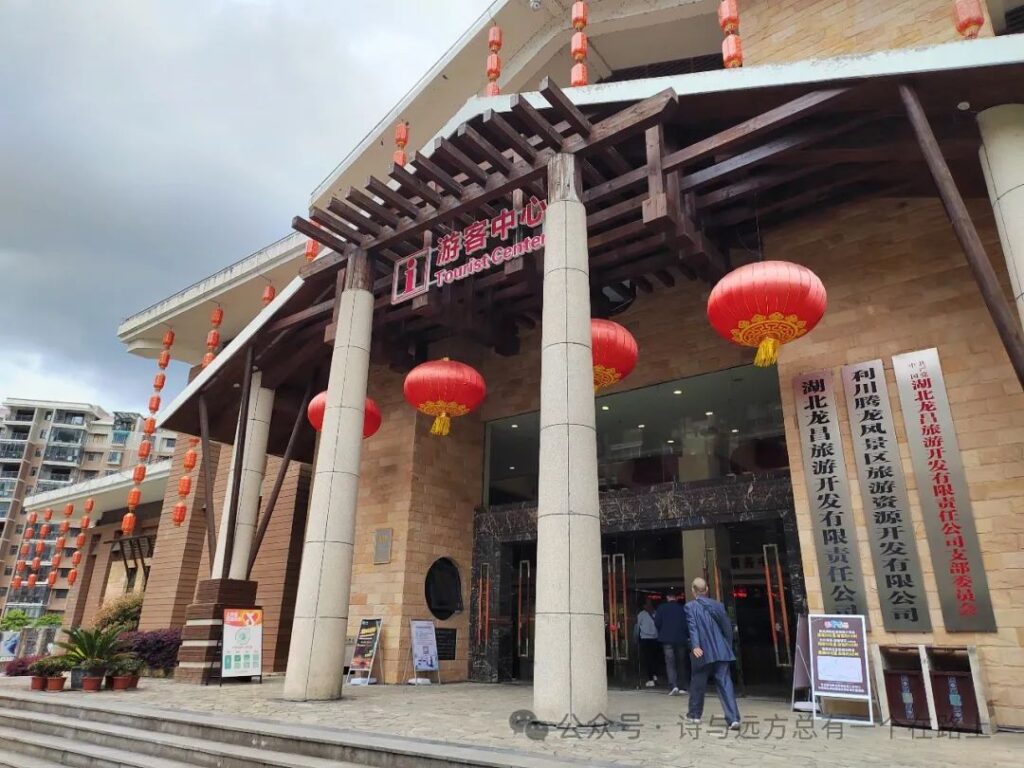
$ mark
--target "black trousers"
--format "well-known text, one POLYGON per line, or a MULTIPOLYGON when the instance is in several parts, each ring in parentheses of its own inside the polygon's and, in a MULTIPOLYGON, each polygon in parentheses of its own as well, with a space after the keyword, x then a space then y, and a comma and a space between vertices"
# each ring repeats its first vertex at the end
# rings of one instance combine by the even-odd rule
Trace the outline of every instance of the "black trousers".
POLYGON ((654 678, 660 668, 661 646, 657 639, 639 639, 639 651, 641 666, 641 679, 645 682, 654 678))

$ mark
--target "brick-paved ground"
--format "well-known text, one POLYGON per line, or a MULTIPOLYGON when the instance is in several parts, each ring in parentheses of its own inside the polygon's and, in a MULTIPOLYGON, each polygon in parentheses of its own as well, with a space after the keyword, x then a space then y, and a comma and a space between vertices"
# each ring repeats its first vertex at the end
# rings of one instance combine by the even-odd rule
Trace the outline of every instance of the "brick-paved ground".
MULTIPOLYGON (((946 766, 1020 766, 1024 755, 1024 734, 1001 733, 988 737, 925 734, 900 728, 835 726, 830 734, 822 724, 813 729, 795 713, 788 713, 788 702, 740 699, 745 730, 722 736, 718 700, 709 695, 702 732, 680 731, 680 718, 687 700, 655 692, 611 691, 610 708, 613 717, 635 721, 635 733, 616 732, 583 739, 551 735, 539 742, 513 732, 508 723, 510 713, 530 707, 532 690, 526 686, 462 683, 439 686, 398 686, 346 687, 344 700, 324 703, 293 703, 281 699, 283 678, 269 678, 262 684, 236 684, 203 688, 170 680, 144 679, 138 692, 93 694, 63 693, 62 698, 88 696, 90 703, 132 701, 149 706, 324 725, 346 729, 523 750, 637 766, 837 766, 895 766, 939 768, 946 766)), ((28 687, 28 678, 0 678, 3 687, 28 687)))

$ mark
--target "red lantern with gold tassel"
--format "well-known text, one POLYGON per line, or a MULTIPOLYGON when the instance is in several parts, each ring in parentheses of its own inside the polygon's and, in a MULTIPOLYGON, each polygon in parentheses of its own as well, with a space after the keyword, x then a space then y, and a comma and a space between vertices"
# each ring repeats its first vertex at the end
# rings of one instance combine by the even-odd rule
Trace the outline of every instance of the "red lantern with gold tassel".
MULTIPOLYGON (((84 506, 84 510, 87 514, 91 514, 94 509, 95 505, 94 499, 90 497, 85 502, 84 506)), ((66 509, 65 514, 69 516, 69 514, 66 509)), ((73 504, 72 506, 72 512, 73 510, 73 504)))
POLYGON ((81 562, 82 558, 82 554, 80 551, 76 551, 72 554, 71 561, 73 566, 78 566, 81 562))
POLYGON ((56 583, 58 574, 56 570, 51 570, 47 577, 47 583, 50 588, 54 587, 56 583))
POLYGON ((727 35, 739 33, 739 21, 738 0, 721 0, 718 10, 718 21, 723 34, 727 35))
POLYGON ((41 559, 38 555, 32 559, 31 564, 31 571, 38 571, 41 565, 41 559))
POLYGON ((60 524, 58 529, 61 534, 67 534, 70 529, 70 522, 67 520, 63 520, 60 524))
POLYGON ((586 59, 588 51, 588 40, 584 30, 589 20, 588 3, 579 0, 573 4, 571 11, 571 25, 575 31, 571 40, 570 52, 574 62, 570 76, 570 82, 573 87, 586 86, 589 81, 586 59))
POLYGON ((955 0, 953 9, 954 21, 957 32, 967 39, 976 39, 985 22, 981 0, 955 0))
MULTIPOLYGON (((380 410, 375 401, 370 398, 366 398, 364 406, 364 416, 363 439, 370 437, 379 430, 382 422, 382 416, 380 410)), ((327 392, 323 391, 311 399, 307 409, 307 417, 312 427, 318 432, 322 430, 324 416, 326 408, 327 392)))
POLYGON ((159 372, 154 375, 153 387, 156 392, 160 392, 164 388, 166 381, 166 376, 163 372, 159 372))
POLYGON ((27 583, 28 588, 34 588, 37 583, 37 576, 34 572, 28 576, 27 583))
POLYGON ((594 391, 614 385, 629 375, 635 367, 638 357, 638 345, 631 333, 619 324, 609 320, 593 318, 591 322, 594 391))
POLYGON ((29 527, 25 529, 24 536, 26 540, 30 541, 35 538, 35 528, 29 527))
POLYGON ((53 509, 48 507, 44 511, 43 516, 43 520, 48 521, 52 520, 53 514, 54 514, 53 509))
POLYGON ((76 536, 75 544, 77 549, 81 549, 85 546, 87 538, 86 533, 81 533, 76 536))
POLYGON ((77 569, 73 568, 68 572, 67 581, 69 586, 74 586, 77 580, 78 574, 77 569))
MULTIPOLYGON (((38 518, 38 514, 34 511, 30 511, 27 515, 26 520, 27 525, 29 526, 29 531, 37 522, 38 518)), ((33 538, 35 536, 28 535, 27 531, 25 535, 29 538, 33 538)))
POLYGON ((125 536, 129 536, 134 532, 136 525, 136 515, 132 512, 128 512, 122 517, 121 526, 121 531, 125 536))
POLYGON ((34 552, 36 556, 41 556, 45 548, 45 543, 41 540, 37 540, 34 546, 34 552))
POLYGON ((198 459, 197 453, 193 447, 190 447, 185 453, 183 457, 183 467, 185 471, 191 472, 196 467, 198 459))
POLYGON ((51 556, 50 564, 52 568, 58 568, 62 560, 62 554, 58 551, 51 556))
POLYGON ((30 551, 30 546, 28 542, 23 542, 20 548, 19 553, 22 558, 27 557, 30 551))
POLYGON ((39 535, 40 539, 44 539, 49 536, 51 528, 50 524, 44 523, 40 528, 39 535))
POLYGON ((143 440, 145 441, 140 442, 137 453, 139 459, 143 460, 147 459, 150 455, 151 451, 151 443, 147 440, 143 440))
POLYGON ((54 543, 54 546, 57 551, 62 551, 66 544, 66 537, 62 535, 57 537, 54 543))
POLYGON ((22 580, 20 576, 16 575, 12 578, 11 585, 11 589, 20 589, 22 585, 22 580))
POLYGON ((132 478, 134 483, 139 484, 145 480, 147 468, 145 464, 139 464, 134 468, 132 478))
MULTIPOLYGON (((315 240, 310 238, 306 240, 305 249, 305 259, 308 263, 314 261, 318 256, 320 248, 320 244, 315 240)), ((310 221, 314 226, 319 227, 321 226, 315 221, 310 221)))
POLYGON ((394 137, 394 141, 397 148, 393 154, 393 161, 395 165, 402 166, 407 165, 407 156, 405 149, 408 144, 409 138, 409 130, 408 123, 403 120, 396 124, 394 137))
POLYGON ((24 572, 26 568, 26 561, 22 559, 17 561, 15 565, 15 572, 19 574, 24 572))
POLYGON ((183 502, 177 502, 173 508, 172 513, 172 520, 175 526, 181 526, 185 521, 187 514, 187 505, 183 502))
POLYGON ((495 96, 500 94, 500 87, 497 82, 501 74, 501 62, 499 54, 503 43, 502 29, 495 23, 488 31, 488 44, 489 54, 486 60, 486 74, 488 82, 486 96, 495 96))
POLYGON ((723 41, 722 49, 724 68, 738 68, 743 66, 743 52, 741 38, 737 35, 733 34, 726 37, 723 41))
POLYGON ((476 409, 486 396, 486 385, 482 376, 473 368, 463 363, 444 358, 436 361, 429 361, 414 368, 405 379, 403 390, 405 400, 422 413, 435 417, 431 430, 432 435, 445 436, 449 434, 451 417, 465 416, 476 409))
POLYGON ((761 368, 777 363, 779 346, 799 338, 813 329, 824 314, 827 304, 826 291, 820 279, 810 270, 800 265, 779 261, 766 261, 746 265, 730 272, 713 288, 708 301, 707 314, 712 325, 722 337, 741 345, 758 347, 754 363, 761 368))

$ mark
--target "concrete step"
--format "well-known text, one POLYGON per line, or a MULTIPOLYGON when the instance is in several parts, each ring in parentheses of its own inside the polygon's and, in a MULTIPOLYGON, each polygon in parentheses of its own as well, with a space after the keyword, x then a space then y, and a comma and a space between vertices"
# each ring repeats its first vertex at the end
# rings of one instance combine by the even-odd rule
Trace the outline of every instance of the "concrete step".
MULTIPOLYGON (((0 691, 0 724, 9 730, 12 724, 38 732, 46 739, 54 738, 46 732, 75 733, 74 738, 101 744, 120 744, 117 740, 130 738, 144 760, 153 760, 152 753, 202 767, 235 768, 303 766, 375 766, 379 768, 577 768, 615 765, 598 761, 585 761, 511 749, 350 730, 294 722, 270 721, 211 712, 182 711, 135 704, 130 694, 108 698, 105 694, 62 693, 52 694, 10 690, 0 691), (224 761, 243 754, 249 759, 231 763, 224 761), (44 724, 49 721, 55 724, 56 730, 44 724), (153 748, 154 753, 140 751, 153 748)), ((147 761, 144 768, 156 768, 147 761)))
POLYGON ((61 764, 38 758, 22 754, 14 754, 5 749, 0 752, 0 768, 61 768, 61 764))
MULTIPOLYGON (((0 755, 9 752, 74 768, 194 768, 189 763, 168 760, 147 755, 139 755, 127 750, 82 743, 67 738, 34 732, 27 732, 0 726, 0 755)), ((17 764, 22 765, 20 756, 17 764)))
POLYGON ((0 709, 0 729, 18 733, 67 739, 76 744, 126 751, 149 760, 156 759, 172 761, 174 765, 184 764, 209 768, 360 768, 355 764, 206 740, 155 732, 121 725, 117 725, 58 715, 0 709))

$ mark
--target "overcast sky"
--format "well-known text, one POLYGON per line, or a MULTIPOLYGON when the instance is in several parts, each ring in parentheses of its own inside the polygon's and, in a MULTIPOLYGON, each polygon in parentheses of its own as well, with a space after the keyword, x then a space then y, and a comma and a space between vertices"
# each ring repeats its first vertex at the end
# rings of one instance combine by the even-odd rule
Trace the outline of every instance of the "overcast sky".
MULTIPOLYGON (((0 0, 0 396, 78 400, 123 410, 143 410, 156 364, 127 354, 115 337, 120 320, 287 234, 291 217, 307 208, 310 192, 491 3, 485 0, 0 0)), ((180 387, 184 366, 177 367, 168 394, 180 387)))

